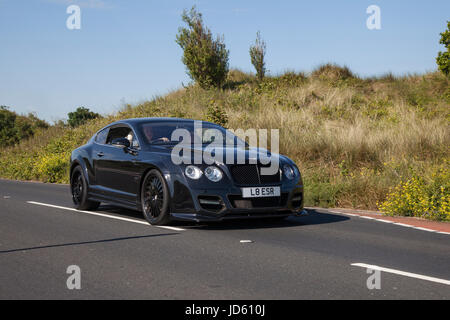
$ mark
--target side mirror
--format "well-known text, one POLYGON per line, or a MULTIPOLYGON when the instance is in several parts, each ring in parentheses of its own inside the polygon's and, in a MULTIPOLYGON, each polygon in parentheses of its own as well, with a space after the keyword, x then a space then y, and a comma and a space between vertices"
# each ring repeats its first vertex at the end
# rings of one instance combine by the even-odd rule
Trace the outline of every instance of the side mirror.
POLYGON ((128 139, 124 138, 115 138, 117 139, 113 139, 111 143, 114 146, 124 148, 130 148, 130 143, 128 139))

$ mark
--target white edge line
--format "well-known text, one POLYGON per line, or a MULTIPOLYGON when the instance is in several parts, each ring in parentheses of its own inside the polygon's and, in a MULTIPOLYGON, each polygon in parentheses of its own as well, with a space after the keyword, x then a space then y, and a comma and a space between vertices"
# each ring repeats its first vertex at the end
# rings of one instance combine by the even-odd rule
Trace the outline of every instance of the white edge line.
POLYGON ((418 274, 387 268, 361 263, 353 263, 350 265, 360 267, 373 270, 377 270, 385 272, 404 276, 418 279, 447 285, 450 285, 450 281, 433 277, 418 274))
MULTIPOLYGON (((92 215, 118 220, 136 223, 150 226, 149 222, 126 218, 100 213, 88 211, 79 210, 72 208, 54 205, 43 203, 32 201, 27 201, 27 203, 37 205, 49 207, 71 211, 80 213, 84 213, 92 215)), ((159 228, 167 229, 177 231, 185 231, 185 229, 175 227, 165 226, 157 226, 151 225, 151 226, 159 228)))
POLYGON ((450 235, 450 233, 446 232, 442 232, 435 230, 421 227, 417 227, 413 225, 410 225, 391 221, 382 219, 365 216, 354 214, 339 212, 335 211, 331 211, 329 212, 335 213, 362 218, 364 219, 377 221, 395 225, 414 229, 429 232, 450 235))
POLYGON ((394 222, 389 220, 379 219, 374 219, 377 221, 386 223, 393 224, 394 222))
POLYGON ((425 231, 432 232, 436 232, 436 231, 431 229, 420 227, 414 227, 414 229, 425 231))
POLYGON ((360 218, 371 220, 378 220, 372 217, 364 216, 360 216, 360 218))
POLYGON ((406 224, 400 223, 395 222, 394 225, 395 225, 411 228, 415 228, 415 226, 406 224))
POLYGON ((346 215, 348 216, 359 217, 359 215, 347 213, 332 211, 329 212, 340 214, 346 215))

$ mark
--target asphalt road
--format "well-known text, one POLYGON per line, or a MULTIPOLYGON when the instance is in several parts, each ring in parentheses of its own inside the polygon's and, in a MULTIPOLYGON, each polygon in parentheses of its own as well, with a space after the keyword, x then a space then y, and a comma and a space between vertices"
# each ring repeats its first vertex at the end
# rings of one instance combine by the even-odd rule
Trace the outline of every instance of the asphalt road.
POLYGON ((254 221, 207 224, 177 224, 170 229, 146 225, 139 213, 106 206, 100 207, 97 215, 68 210, 72 207, 68 186, 18 182, 0 180, 0 299, 141 299, 410 299, 450 299, 450 236, 330 213, 326 210, 309 210, 310 215, 306 217, 293 217, 283 222, 254 221), (356 262, 393 269, 401 273, 380 272, 380 289, 368 290, 367 279, 371 276, 364 267, 352 266, 356 262), (80 266, 81 274, 81 290, 69 290, 66 283, 69 276, 66 271, 70 265, 80 266), (420 278, 414 275, 432 277, 437 279, 420 278), (43 204, 63 207, 49 207, 43 204))

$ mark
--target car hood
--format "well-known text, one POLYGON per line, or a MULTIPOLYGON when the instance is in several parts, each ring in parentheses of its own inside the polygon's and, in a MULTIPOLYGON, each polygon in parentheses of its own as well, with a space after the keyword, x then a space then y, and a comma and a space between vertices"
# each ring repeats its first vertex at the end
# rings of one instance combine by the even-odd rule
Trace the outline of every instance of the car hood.
POLYGON ((245 163, 252 163, 256 161, 264 163, 268 162, 267 158, 271 158, 276 161, 277 157, 280 162, 285 161, 289 161, 287 157, 269 151, 266 149, 249 147, 251 148, 226 147, 222 148, 223 156, 218 156, 217 151, 209 145, 196 146, 166 145, 162 145, 158 146, 151 146, 156 151, 171 156, 172 152, 179 155, 182 147, 183 149, 183 158, 190 161, 190 163, 195 163, 195 156, 202 155, 203 153, 204 161, 202 162, 210 163, 214 162, 220 164, 228 163, 227 159, 233 158, 233 163, 237 163, 237 159, 245 159, 245 163))

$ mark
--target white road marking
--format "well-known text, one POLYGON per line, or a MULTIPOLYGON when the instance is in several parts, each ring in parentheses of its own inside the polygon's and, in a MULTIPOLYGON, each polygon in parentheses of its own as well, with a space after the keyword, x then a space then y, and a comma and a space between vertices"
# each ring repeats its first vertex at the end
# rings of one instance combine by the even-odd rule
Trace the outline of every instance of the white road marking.
POLYGON ((377 220, 375 218, 367 216, 360 216, 360 218, 371 220, 377 220))
POLYGON ((425 231, 431 232, 435 232, 436 231, 431 229, 420 227, 414 227, 414 229, 425 231))
POLYGON ((251 240, 240 240, 240 243, 253 243, 253 241, 251 240))
POLYGON ((379 219, 374 219, 377 221, 386 223, 393 224, 394 222, 389 220, 379 219))
POLYGON ((433 277, 418 274, 407 272, 402 271, 394 269, 387 268, 381 267, 375 265, 371 265, 362 263, 353 263, 350 265, 360 267, 373 270, 377 270, 385 272, 404 276, 418 279, 447 285, 450 285, 450 281, 433 277))
POLYGON ((333 213, 340 214, 353 217, 358 217, 364 219, 382 222, 395 225, 414 229, 429 232, 441 234, 450 235, 450 233, 448 232, 442 232, 435 230, 416 226, 397 222, 392 221, 383 219, 366 216, 355 214, 341 212, 330 210, 328 210, 328 212, 333 213))
POLYGON ((359 217, 359 215, 347 213, 338 212, 334 211, 330 211, 333 213, 341 214, 349 216, 358 217, 359 217))
POLYGON ((396 223, 398 222, 394 223, 395 225, 411 228, 415 228, 413 227, 415 226, 401 223, 396 223))
MULTIPOLYGON (((150 225, 148 222, 142 220, 132 219, 110 215, 102 213, 87 211, 78 210, 73 208, 66 207, 49 204, 32 201, 27 201, 27 203, 37 205, 49 207, 66 210, 80 213, 84 213, 92 215, 118 220, 129 222, 138 223, 136 224, 150 225)), ((154 227, 172 230, 177 231, 185 231, 185 229, 175 227, 167 226, 154 226, 152 225, 154 227)))

